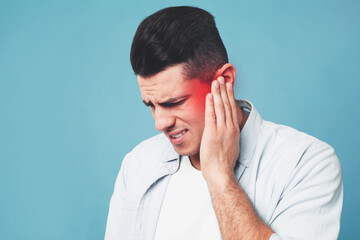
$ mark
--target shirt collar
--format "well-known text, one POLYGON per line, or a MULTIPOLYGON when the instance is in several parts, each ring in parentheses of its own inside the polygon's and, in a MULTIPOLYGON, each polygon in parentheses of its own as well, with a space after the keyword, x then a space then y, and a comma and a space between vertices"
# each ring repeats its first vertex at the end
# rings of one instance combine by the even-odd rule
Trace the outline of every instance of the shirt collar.
POLYGON ((262 122, 263 121, 260 115, 256 109, 250 101, 246 100, 237 100, 238 105, 241 107, 244 112, 248 114, 248 118, 240 134, 240 155, 237 160, 244 166, 249 167, 251 162, 251 160, 254 154, 261 128, 262 122))
MULTIPOLYGON (((255 150, 258 139, 259 134, 261 129, 262 119, 260 115, 251 102, 247 100, 237 100, 238 104, 247 115, 248 113, 248 118, 240 134, 240 154, 237 160, 241 164, 249 168, 255 150)), ((178 160, 180 156, 174 149, 169 140, 168 143, 169 147, 167 147, 168 151, 164 154, 163 162, 168 162, 178 160)))
POLYGON ((172 145, 165 135, 164 133, 164 137, 165 137, 167 141, 167 145, 169 146, 165 147, 169 150, 165 153, 163 160, 163 162, 168 162, 180 159, 180 155, 177 153, 172 145))

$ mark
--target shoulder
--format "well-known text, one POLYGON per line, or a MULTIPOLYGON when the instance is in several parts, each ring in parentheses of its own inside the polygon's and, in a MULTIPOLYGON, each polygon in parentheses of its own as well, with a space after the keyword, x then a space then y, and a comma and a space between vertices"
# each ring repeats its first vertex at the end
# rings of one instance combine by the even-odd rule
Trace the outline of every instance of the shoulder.
POLYGON ((324 227, 328 227, 332 231, 325 234, 335 236, 339 230, 343 196, 343 189, 341 168, 339 160, 333 148, 328 144, 314 137, 290 127, 279 125, 269 122, 265 122, 263 126, 263 136, 264 152, 268 151, 271 154, 263 154, 268 157, 262 158, 263 163, 260 164, 260 172, 265 176, 262 180, 264 192, 262 196, 267 199, 266 203, 271 202, 271 207, 265 204, 261 205, 262 211, 268 213, 268 222, 275 231, 286 236, 296 235, 305 237, 314 236, 325 236, 323 232, 318 230, 324 227), (307 232, 301 231, 300 224, 306 225, 307 232))
POLYGON ((263 124, 259 139, 260 151, 264 157, 261 170, 268 171, 263 167, 271 165, 273 170, 273 176, 275 181, 290 185, 290 189, 300 182, 308 180, 313 183, 315 182, 332 181, 336 179, 340 184, 341 180, 341 169, 339 160, 333 148, 328 144, 314 137, 290 127, 273 123, 268 121, 263 121, 263 124))
POLYGON ((296 203, 311 204, 315 206, 311 201, 316 198, 333 199, 341 201, 342 187, 342 178, 340 162, 333 148, 328 144, 314 137, 290 127, 273 123, 267 121, 263 121, 261 129, 251 173, 257 180, 257 189, 262 189, 258 198, 266 199, 265 203, 271 203, 272 208, 267 204, 259 205, 260 211, 265 212, 270 211, 270 213, 276 209, 281 212, 296 203), (279 207, 280 202, 282 207, 279 207))
POLYGON ((335 154, 334 149, 328 144, 306 133, 297 130, 291 127, 283 125, 277 124, 267 121, 263 121, 262 128, 259 139, 260 143, 264 148, 264 150, 268 148, 274 155, 283 154, 297 156, 300 158, 312 152, 318 152, 320 153, 325 151, 331 153, 335 154))

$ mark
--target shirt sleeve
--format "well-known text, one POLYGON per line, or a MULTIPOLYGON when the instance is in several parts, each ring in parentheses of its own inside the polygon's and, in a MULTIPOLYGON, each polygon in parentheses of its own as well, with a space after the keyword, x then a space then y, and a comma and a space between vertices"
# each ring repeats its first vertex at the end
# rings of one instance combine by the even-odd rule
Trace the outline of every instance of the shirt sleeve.
POLYGON ((121 212, 123 208, 123 199, 125 191, 125 178, 124 174, 126 166, 129 157, 129 153, 128 155, 126 155, 123 161, 118 175, 116 180, 113 194, 110 201, 109 211, 108 215, 106 228, 105 235, 105 240, 111 240, 120 239, 121 237, 120 229, 119 227, 121 224, 122 219, 121 218, 122 213, 121 212))
POLYGON ((271 236, 270 240, 310 239, 325 240, 337 239, 340 228, 340 221, 343 197, 343 187, 340 163, 332 147, 323 142, 319 142, 306 150, 297 164, 284 188, 283 193, 269 223, 270 226, 276 233, 271 236))

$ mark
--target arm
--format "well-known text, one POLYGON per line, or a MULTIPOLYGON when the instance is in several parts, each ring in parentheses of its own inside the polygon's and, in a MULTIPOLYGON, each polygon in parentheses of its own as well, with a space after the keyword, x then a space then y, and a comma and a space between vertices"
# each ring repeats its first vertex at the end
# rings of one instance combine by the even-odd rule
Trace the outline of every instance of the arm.
POLYGON ((246 239, 269 239, 273 232, 257 215, 246 195, 237 181, 233 172, 235 162, 239 154, 240 129, 239 122, 239 110, 234 98, 233 88, 231 83, 224 84, 224 77, 220 77, 212 83, 212 93, 207 96, 206 101, 205 126, 200 151, 200 158, 202 174, 206 180, 223 240, 246 239))
POLYGON ((258 216, 249 200, 234 176, 224 176, 224 178, 220 180, 208 180, 208 186, 214 209, 216 214, 223 239, 269 239, 273 232, 258 216))

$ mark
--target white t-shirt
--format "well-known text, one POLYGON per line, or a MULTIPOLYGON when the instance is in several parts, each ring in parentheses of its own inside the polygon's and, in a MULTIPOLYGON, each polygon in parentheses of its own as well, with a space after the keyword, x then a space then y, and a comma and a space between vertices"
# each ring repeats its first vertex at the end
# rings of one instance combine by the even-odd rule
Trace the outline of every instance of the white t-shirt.
POLYGON ((217 240, 221 239, 221 236, 216 217, 211 201, 211 199, 206 182, 201 173, 191 165, 190 158, 184 155, 181 159, 179 170, 174 174, 171 177, 161 209, 154 240, 182 240, 186 239, 197 240, 217 240))

